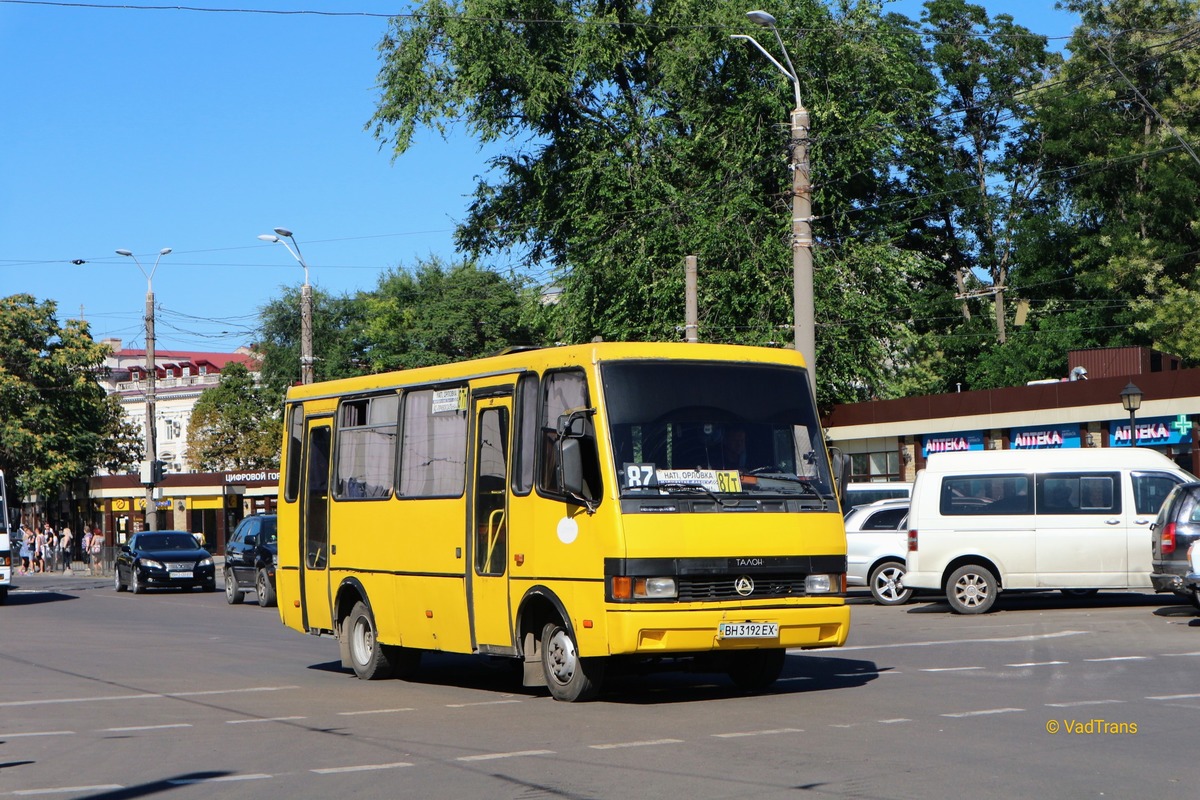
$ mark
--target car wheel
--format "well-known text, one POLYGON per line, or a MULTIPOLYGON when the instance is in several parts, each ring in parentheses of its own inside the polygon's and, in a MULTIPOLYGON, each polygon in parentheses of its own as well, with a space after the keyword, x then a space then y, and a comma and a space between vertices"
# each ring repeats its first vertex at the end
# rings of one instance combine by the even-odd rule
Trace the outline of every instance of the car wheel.
POLYGON ((949 576, 945 588, 947 600, 954 611, 961 614, 981 614, 987 612, 995 602, 998 591, 998 581, 989 570, 978 565, 970 564, 957 569, 949 576))
POLYGON ((257 600, 260 607, 271 607, 276 605, 276 599, 275 588, 271 582, 266 569, 259 569, 256 578, 256 588, 257 600))
POLYGON ((777 680, 782 672, 787 650, 780 648, 728 653, 732 660, 727 673, 738 688, 746 692, 760 692, 766 689, 777 680))
POLYGON ((344 630, 349 637, 349 649, 353 668, 358 678, 364 680, 374 680, 391 677, 393 668, 387 656, 386 648, 377 641, 377 634, 373 616, 367 606, 361 601, 356 603, 345 623, 344 630))
POLYGON ((135 563, 130 566, 130 590, 135 594, 142 594, 145 592, 145 588, 140 579, 138 565, 135 563))
POLYGON ((583 658, 579 656, 575 641, 569 631, 557 621, 544 625, 541 640, 541 658, 544 676, 553 699, 568 702, 593 700, 601 690, 605 669, 605 660, 598 658, 583 658))
POLYGON ((242 603, 244 598, 244 592, 240 590, 232 569, 227 567, 224 571, 224 580, 225 592, 227 603, 232 605, 242 603))
POLYGON ((126 585, 121 579, 119 567, 114 567, 114 590, 119 593, 126 591, 126 585))
POLYGON ((908 602, 914 591, 903 586, 903 580, 906 570, 905 565, 898 561, 885 561, 872 570, 869 580, 870 590, 875 601, 882 605, 901 605, 908 602))

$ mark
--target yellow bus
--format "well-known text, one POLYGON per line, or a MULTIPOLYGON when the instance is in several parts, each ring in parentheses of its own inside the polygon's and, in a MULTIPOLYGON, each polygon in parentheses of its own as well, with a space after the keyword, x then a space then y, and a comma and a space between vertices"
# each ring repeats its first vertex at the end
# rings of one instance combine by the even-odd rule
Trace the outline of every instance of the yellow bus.
POLYGON ((790 350, 684 343, 596 343, 587 345, 521 350, 472 361, 293 387, 287 392, 278 524, 277 601, 284 624, 304 633, 336 636, 343 665, 363 679, 413 675, 425 650, 507 657, 522 661, 525 686, 544 686, 559 701, 591 700, 600 691, 607 667, 616 659, 689 659, 726 674, 745 691, 763 690, 781 674, 787 649, 842 646, 850 625, 844 590, 846 542, 830 462, 802 357, 790 350))

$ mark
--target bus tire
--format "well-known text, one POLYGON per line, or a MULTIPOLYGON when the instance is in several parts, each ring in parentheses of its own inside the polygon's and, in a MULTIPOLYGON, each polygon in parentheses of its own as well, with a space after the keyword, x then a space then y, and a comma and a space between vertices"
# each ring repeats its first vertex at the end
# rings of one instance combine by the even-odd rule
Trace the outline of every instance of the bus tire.
POLYGON ((377 632, 371 611, 363 602, 359 601, 353 607, 345 623, 344 630, 349 639, 349 649, 352 667, 357 677, 362 680, 375 680, 392 676, 393 667, 386 654, 386 649, 377 640, 377 632))
POLYGON ((778 679, 782 672, 787 651, 782 648, 767 649, 735 652, 729 653, 730 661, 727 674, 737 687, 745 692, 762 692, 778 679))
POLYGON ((600 658, 583 658, 579 656, 575 640, 565 626, 557 622, 550 622, 544 626, 541 638, 541 659, 544 676, 552 697, 557 700, 566 702, 587 701, 595 698, 601 690, 606 662, 600 658))
POLYGON ((999 590, 998 581, 991 571, 979 565, 967 564, 954 571, 948 578, 945 587, 946 597, 953 611, 960 614, 981 614, 990 610, 994 603, 999 590))

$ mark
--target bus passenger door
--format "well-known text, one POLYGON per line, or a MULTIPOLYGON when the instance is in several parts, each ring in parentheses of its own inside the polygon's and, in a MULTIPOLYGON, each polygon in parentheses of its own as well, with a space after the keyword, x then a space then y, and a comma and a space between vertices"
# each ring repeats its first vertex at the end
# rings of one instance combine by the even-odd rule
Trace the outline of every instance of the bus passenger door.
POLYGON ((510 446, 511 394, 500 397, 478 397, 474 399, 473 478, 468 516, 468 551, 471 555, 469 598, 473 644, 477 650, 512 652, 513 639, 508 587, 508 470, 510 446))
POLYGON ((321 418, 307 422, 300 529, 301 555, 301 593, 305 629, 333 631, 329 578, 329 480, 331 433, 331 422, 329 418, 321 418))

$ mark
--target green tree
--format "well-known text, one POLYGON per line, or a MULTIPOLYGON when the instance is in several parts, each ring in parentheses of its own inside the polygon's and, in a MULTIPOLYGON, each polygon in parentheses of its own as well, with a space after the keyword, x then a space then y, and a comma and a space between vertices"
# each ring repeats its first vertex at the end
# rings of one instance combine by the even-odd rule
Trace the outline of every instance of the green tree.
POLYGON ((464 262, 448 268, 436 259, 419 264, 413 271, 395 270, 384 273, 374 291, 360 296, 364 306, 365 363, 371 372, 378 372, 443 363, 494 354, 508 346, 534 344, 529 315, 535 299, 522 291, 520 283, 464 262))
POLYGON ((268 392, 257 386, 253 377, 244 365, 232 362, 223 367, 218 385, 205 390, 197 400, 189 420, 187 459, 194 467, 205 471, 277 468, 282 435, 277 407, 267 399, 268 392))
MULTIPOLYGON (((364 370, 362 332, 364 306, 360 299, 348 295, 334 296, 313 287, 313 346, 315 379, 321 381, 362 374, 364 370)), ((260 307, 259 341, 255 348, 263 356, 261 381, 269 400, 279 404, 287 387, 300 382, 300 336, 301 332, 300 291, 295 286, 283 289, 283 296, 260 307)))
POLYGON ((95 377, 109 351, 91 338, 86 322, 71 320, 60 326, 54 301, 37 301, 32 295, 18 294, 0 298, 0 465, 9 481, 10 498, 36 493, 43 498, 54 497, 62 486, 92 474, 118 433, 121 419, 119 406, 108 399, 95 377))
MULTIPOLYGON (((549 318, 557 339, 679 339, 684 321, 683 257, 694 253, 700 262, 701 339, 759 344, 790 342, 792 279, 788 120, 792 91, 759 52, 729 34, 763 32, 746 22, 742 5, 704 0, 577 3, 426 0, 415 14, 395 19, 382 44, 381 98, 372 123, 376 136, 399 156, 408 150, 419 125, 444 131, 459 121, 483 142, 517 142, 492 162, 492 174, 479 181, 468 217, 457 233, 458 244, 476 256, 505 251, 517 253, 531 271, 549 271, 562 293, 549 318)), ((904 228, 886 229, 880 209, 904 189, 895 165, 937 87, 919 58, 919 39, 911 27, 880 18, 878 2, 839 7, 837 14, 810 0, 789 7, 778 22, 800 76, 817 135, 812 143, 817 230, 817 293, 818 343, 819 395, 825 400, 853 397, 884 384, 906 354, 892 323, 910 319, 925 263, 885 244, 904 228), (852 354, 838 332, 846 321, 884 335, 852 354), (891 307, 857 301, 885 286, 891 307), (835 279, 853 274, 857 277, 849 290, 835 279), (862 320, 854 316, 867 310, 885 315, 862 320), (851 292, 858 305, 842 307, 851 292)))

